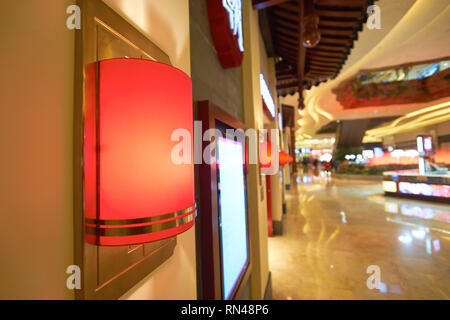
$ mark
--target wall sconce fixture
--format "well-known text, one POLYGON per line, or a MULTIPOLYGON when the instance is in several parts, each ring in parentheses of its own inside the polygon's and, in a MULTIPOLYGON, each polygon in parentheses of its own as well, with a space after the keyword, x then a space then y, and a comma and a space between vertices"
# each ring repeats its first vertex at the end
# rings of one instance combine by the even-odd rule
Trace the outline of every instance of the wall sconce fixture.
MULTIPOLYGON (((273 156, 272 155, 272 144, 269 140, 269 142, 264 142, 260 144, 260 167, 263 168, 271 168, 275 157, 273 156)), ((283 151, 279 151, 279 155, 278 158, 279 162, 279 166, 283 166, 291 162, 293 162, 294 158, 285 152, 283 151)))
POLYGON ((192 141, 182 141, 192 148, 193 119, 191 78, 183 72, 169 65, 149 60, 120 58, 100 61, 87 66, 85 74, 86 80, 85 94, 83 164, 84 170, 84 184, 85 236, 89 243, 102 246, 122 246, 156 241, 176 236, 192 227, 195 221, 196 209, 194 194, 194 173, 192 149, 189 155, 192 161, 176 165, 172 158, 173 147, 181 142, 172 140, 173 131, 181 129, 192 141))

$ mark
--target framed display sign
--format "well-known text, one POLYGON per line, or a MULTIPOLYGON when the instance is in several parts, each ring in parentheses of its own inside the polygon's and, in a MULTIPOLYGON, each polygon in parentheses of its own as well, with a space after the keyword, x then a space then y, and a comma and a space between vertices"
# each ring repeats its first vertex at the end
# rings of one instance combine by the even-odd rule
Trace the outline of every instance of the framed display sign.
POLYGON ((200 194, 199 223, 197 238, 200 243, 198 255, 201 261, 199 275, 200 282, 199 299, 240 299, 247 283, 251 268, 248 220, 247 191, 246 177, 247 173, 247 155, 246 140, 243 124, 206 100, 198 103, 198 117, 202 124, 203 148, 203 156, 209 149, 211 158, 207 161, 203 160, 199 167, 200 194), (214 132, 214 137, 209 136, 212 139, 205 139, 208 135, 207 132, 214 132))
POLYGON ((227 138, 219 138, 217 142, 217 179, 218 189, 220 246, 221 254, 222 294, 225 299, 229 299, 233 294, 248 263, 247 225, 246 216, 246 199, 245 184, 244 161, 244 144, 227 138))

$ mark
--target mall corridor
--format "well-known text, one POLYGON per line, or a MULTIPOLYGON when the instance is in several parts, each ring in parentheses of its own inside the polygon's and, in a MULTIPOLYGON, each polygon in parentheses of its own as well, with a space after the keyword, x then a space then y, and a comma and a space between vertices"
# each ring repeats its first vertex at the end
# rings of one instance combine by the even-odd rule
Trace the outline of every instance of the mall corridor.
POLYGON ((450 295, 449 273, 450 269, 450 205, 427 202, 384 197, 381 182, 343 180, 310 176, 297 177, 297 192, 291 191, 287 196, 287 213, 284 220, 284 235, 269 239, 269 263, 272 273, 274 299, 448 299, 450 295), (368 290, 366 283, 367 279, 372 273, 366 273, 367 268, 372 265, 379 265, 381 273, 381 289, 368 290))

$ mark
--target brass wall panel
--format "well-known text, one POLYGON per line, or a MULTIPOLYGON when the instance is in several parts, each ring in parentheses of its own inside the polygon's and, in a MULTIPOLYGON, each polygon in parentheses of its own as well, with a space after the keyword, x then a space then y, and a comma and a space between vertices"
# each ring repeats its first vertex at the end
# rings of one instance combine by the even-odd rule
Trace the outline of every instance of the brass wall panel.
POLYGON ((76 31, 75 99, 74 112, 74 190, 75 260, 77 265, 82 266, 82 289, 76 291, 76 299, 116 299, 120 297, 172 255, 176 244, 176 238, 169 239, 147 244, 117 247, 98 247, 84 241, 83 182, 82 150, 83 150, 84 69, 86 65, 100 60, 124 57, 150 59, 170 64, 170 58, 148 39, 100 0, 78 0, 77 4, 81 7, 82 17, 82 29, 76 31))

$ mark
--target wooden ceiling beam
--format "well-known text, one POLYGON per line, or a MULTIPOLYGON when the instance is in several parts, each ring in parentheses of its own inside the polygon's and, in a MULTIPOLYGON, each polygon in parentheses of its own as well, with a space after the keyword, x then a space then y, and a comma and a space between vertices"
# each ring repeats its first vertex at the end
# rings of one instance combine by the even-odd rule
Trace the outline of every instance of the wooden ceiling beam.
POLYGON ((354 7, 358 7, 356 6, 362 7, 366 4, 366 0, 317 0, 317 3, 315 3, 319 6, 341 6, 354 7))
POLYGON ((336 68, 337 69, 339 67, 339 63, 333 62, 325 62, 321 61, 317 62, 318 61, 311 61, 311 59, 308 63, 309 65, 314 66, 322 66, 327 67, 327 66, 336 68))
POLYGON ((268 8, 274 6, 282 4, 287 2, 290 0, 253 0, 252 5, 253 3, 253 9, 256 10, 260 10, 268 8))
POLYGON ((285 56, 281 55, 282 58, 288 63, 292 65, 296 65, 297 61, 297 58, 295 58, 291 56, 285 56))
POLYGON ((295 57, 291 55, 287 54, 283 53, 285 52, 280 52, 280 55, 279 55, 283 60, 284 58, 284 62, 292 66, 292 72, 296 72, 294 73, 297 74, 297 69, 295 68, 297 59, 296 55, 295 57))
POLYGON ((331 36, 331 37, 327 35, 322 34, 321 38, 323 41, 324 42, 329 43, 333 43, 349 46, 351 42, 351 38, 346 37, 338 38, 331 36))
POLYGON ((322 39, 320 43, 320 45, 325 46, 340 48, 346 48, 348 47, 348 43, 347 41, 344 43, 339 43, 337 42, 333 39, 322 39))
POLYGON ((277 25, 284 26, 291 29, 298 30, 298 24, 290 21, 279 18, 273 15, 272 14, 270 19, 272 23, 272 24, 277 25))
POLYGON ((326 51, 332 53, 337 53, 341 54, 346 52, 347 50, 347 48, 346 47, 342 47, 334 46, 323 45, 320 43, 314 48, 317 50, 326 51))
POLYGON ((277 80, 281 81, 285 80, 289 80, 291 79, 295 80, 297 79, 295 75, 291 74, 286 74, 282 75, 278 75, 276 76, 277 80))
POLYGON ((354 18, 358 19, 361 15, 361 11, 364 9, 361 7, 355 7, 359 9, 360 10, 354 11, 347 11, 349 10, 341 11, 333 10, 332 6, 331 8, 330 6, 330 10, 316 10, 315 13, 319 15, 321 18, 323 17, 327 17, 348 18, 354 18))
POLYGON ((311 61, 324 62, 329 62, 340 63, 342 62, 342 58, 328 57, 319 56, 309 53, 308 52, 307 59, 311 61))
POLYGON ((324 70, 328 70, 332 71, 337 69, 338 67, 339 66, 334 66, 320 65, 314 64, 310 64, 308 65, 309 69, 309 70, 314 69, 319 70, 317 69, 324 70))
POLYGON ((342 5, 338 3, 339 4, 331 5, 316 5, 316 9, 319 10, 331 11, 335 12, 339 11, 344 12, 359 12, 361 13, 364 9, 364 7, 363 6, 355 5, 357 6, 351 5, 342 5))
POLYGON ((298 81, 290 83, 286 84, 283 84, 277 85, 277 89, 282 89, 293 88, 297 88, 299 84, 298 85, 298 81))
POLYGON ((280 72, 293 71, 294 68, 290 65, 289 65, 281 62, 276 64, 276 72, 280 72))
MULTIPOLYGON (((298 26, 299 33, 298 37, 299 41, 298 46, 299 44, 298 51, 298 61, 297 65, 298 71, 298 88, 299 98, 298 109, 304 109, 303 96, 303 84, 305 73, 306 53, 306 49, 303 45, 303 22, 305 15, 305 2, 308 2, 307 6, 313 5, 312 0, 306 0, 304 1, 299 1, 298 8, 299 15, 298 26)), ((294 123, 296 123, 297 118, 294 118, 294 123)), ((297 114, 296 110, 294 114, 297 114)))
POLYGON ((285 10, 281 10, 276 8, 272 10, 272 13, 277 16, 283 18, 293 21, 298 21, 299 19, 298 15, 289 11, 285 10))
POLYGON ((279 52, 283 54, 289 55, 289 56, 297 58, 295 57, 297 57, 297 53, 294 51, 293 51, 289 48, 284 47, 280 46, 279 45, 278 50, 279 52))
MULTIPOLYGON (((299 0, 282 3, 268 10, 271 27, 271 31, 277 53, 284 59, 286 64, 292 64, 295 70, 287 70, 277 66, 277 78, 280 83, 279 89, 291 86, 294 82, 285 83, 293 77, 292 72, 297 72, 298 92, 302 94, 304 86, 315 85, 332 77, 338 73, 350 50, 362 22, 365 8, 372 0, 299 0), (315 48, 307 48, 303 46, 302 32, 304 17, 314 13, 319 16, 319 29, 322 35, 321 40, 315 48)), ((298 107, 303 108, 303 98, 300 94, 298 107)))
POLYGON ((346 36, 350 38, 353 34, 353 30, 351 29, 346 30, 342 30, 331 28, 327 28, 319 27, 319 30, 323 36, 326 35, 331 35, 346 36))
POLYGON ((277 78, 279 77, 283 77, 287 76, 296 77, 296 73, 290 72, 276 72, 276 76, 277 78))
POLYGON ((276 25, 272 28, 277 32, 274 34, 283 34, 295 37, 297 38, 298 36, 298 31, 294 29, 284 27, 284 28, 278 25, 276 25))
POLYGON ((289 59, 288 62, 290 63, 294 62, 295 63, 297 59, 297 56, 294 54, 293 54, 290 52, 280 49, 279 52, 280 56, 286 59, 288 58, 289 59))
POLYGON ((305 77, 311 78, 315 80, 316 78, 321 77, 330 77, 333 75, 329 73, 328 73, 308 72, 305 77))
POLYGON ((319 57, 331 57, 343 59, 344 55, 343 56, 343 52, 338 52, 326 50, 323 50, 319 49, 316 47, 317 48, 310 49, 309 52, 312 55, 319 57))
POLYGON ((291 75, 295 75, 296 77, 296 70, 295 72, 294 68, 288 69, 289 68, 283 69, 279 69, 277 68, 276 72, 276 76, 289 74, 291 75))
POLYGON ((341 21, 330 19, 328 19, 324 17, 320 17, 319 27, 335 27, 350 28, 354 28, 355 24, 356 24, 356 20, 348 21, 341 21))
POLYGON ((333 73, 337 71, 337 68, 333 68, 313 66, 311 65, 308 71, 322 71, 326 72, 333 73))
POLYGON ((286 42, 279 40, 277 40, 275 41, 276 45, 285 47, 286 48, 287 48, 297 51, 298 48, 297 44, 292 44, 288 42, 286 42))
POLYGON ((279 7, 280 8, 290 11, 295 12, 298 14, 298 5, 294 3, 290 2, 285 2, 287 3, 280 4, 279 7))
POLYGON ((276 38, 278 40, 282 40, 284 42, 288 42, 294 45, 297 45, 298 43, 298 39, 294 39, 288 36, 283 36, 285 35, 278 34, 276 38))
POLYGON ((289 52, 287 52, 283 50, 279 49, 278 52, 279 56, 283 58, 286 62, 292 65, 295 65, 297 60, 297 56, 289 52))

